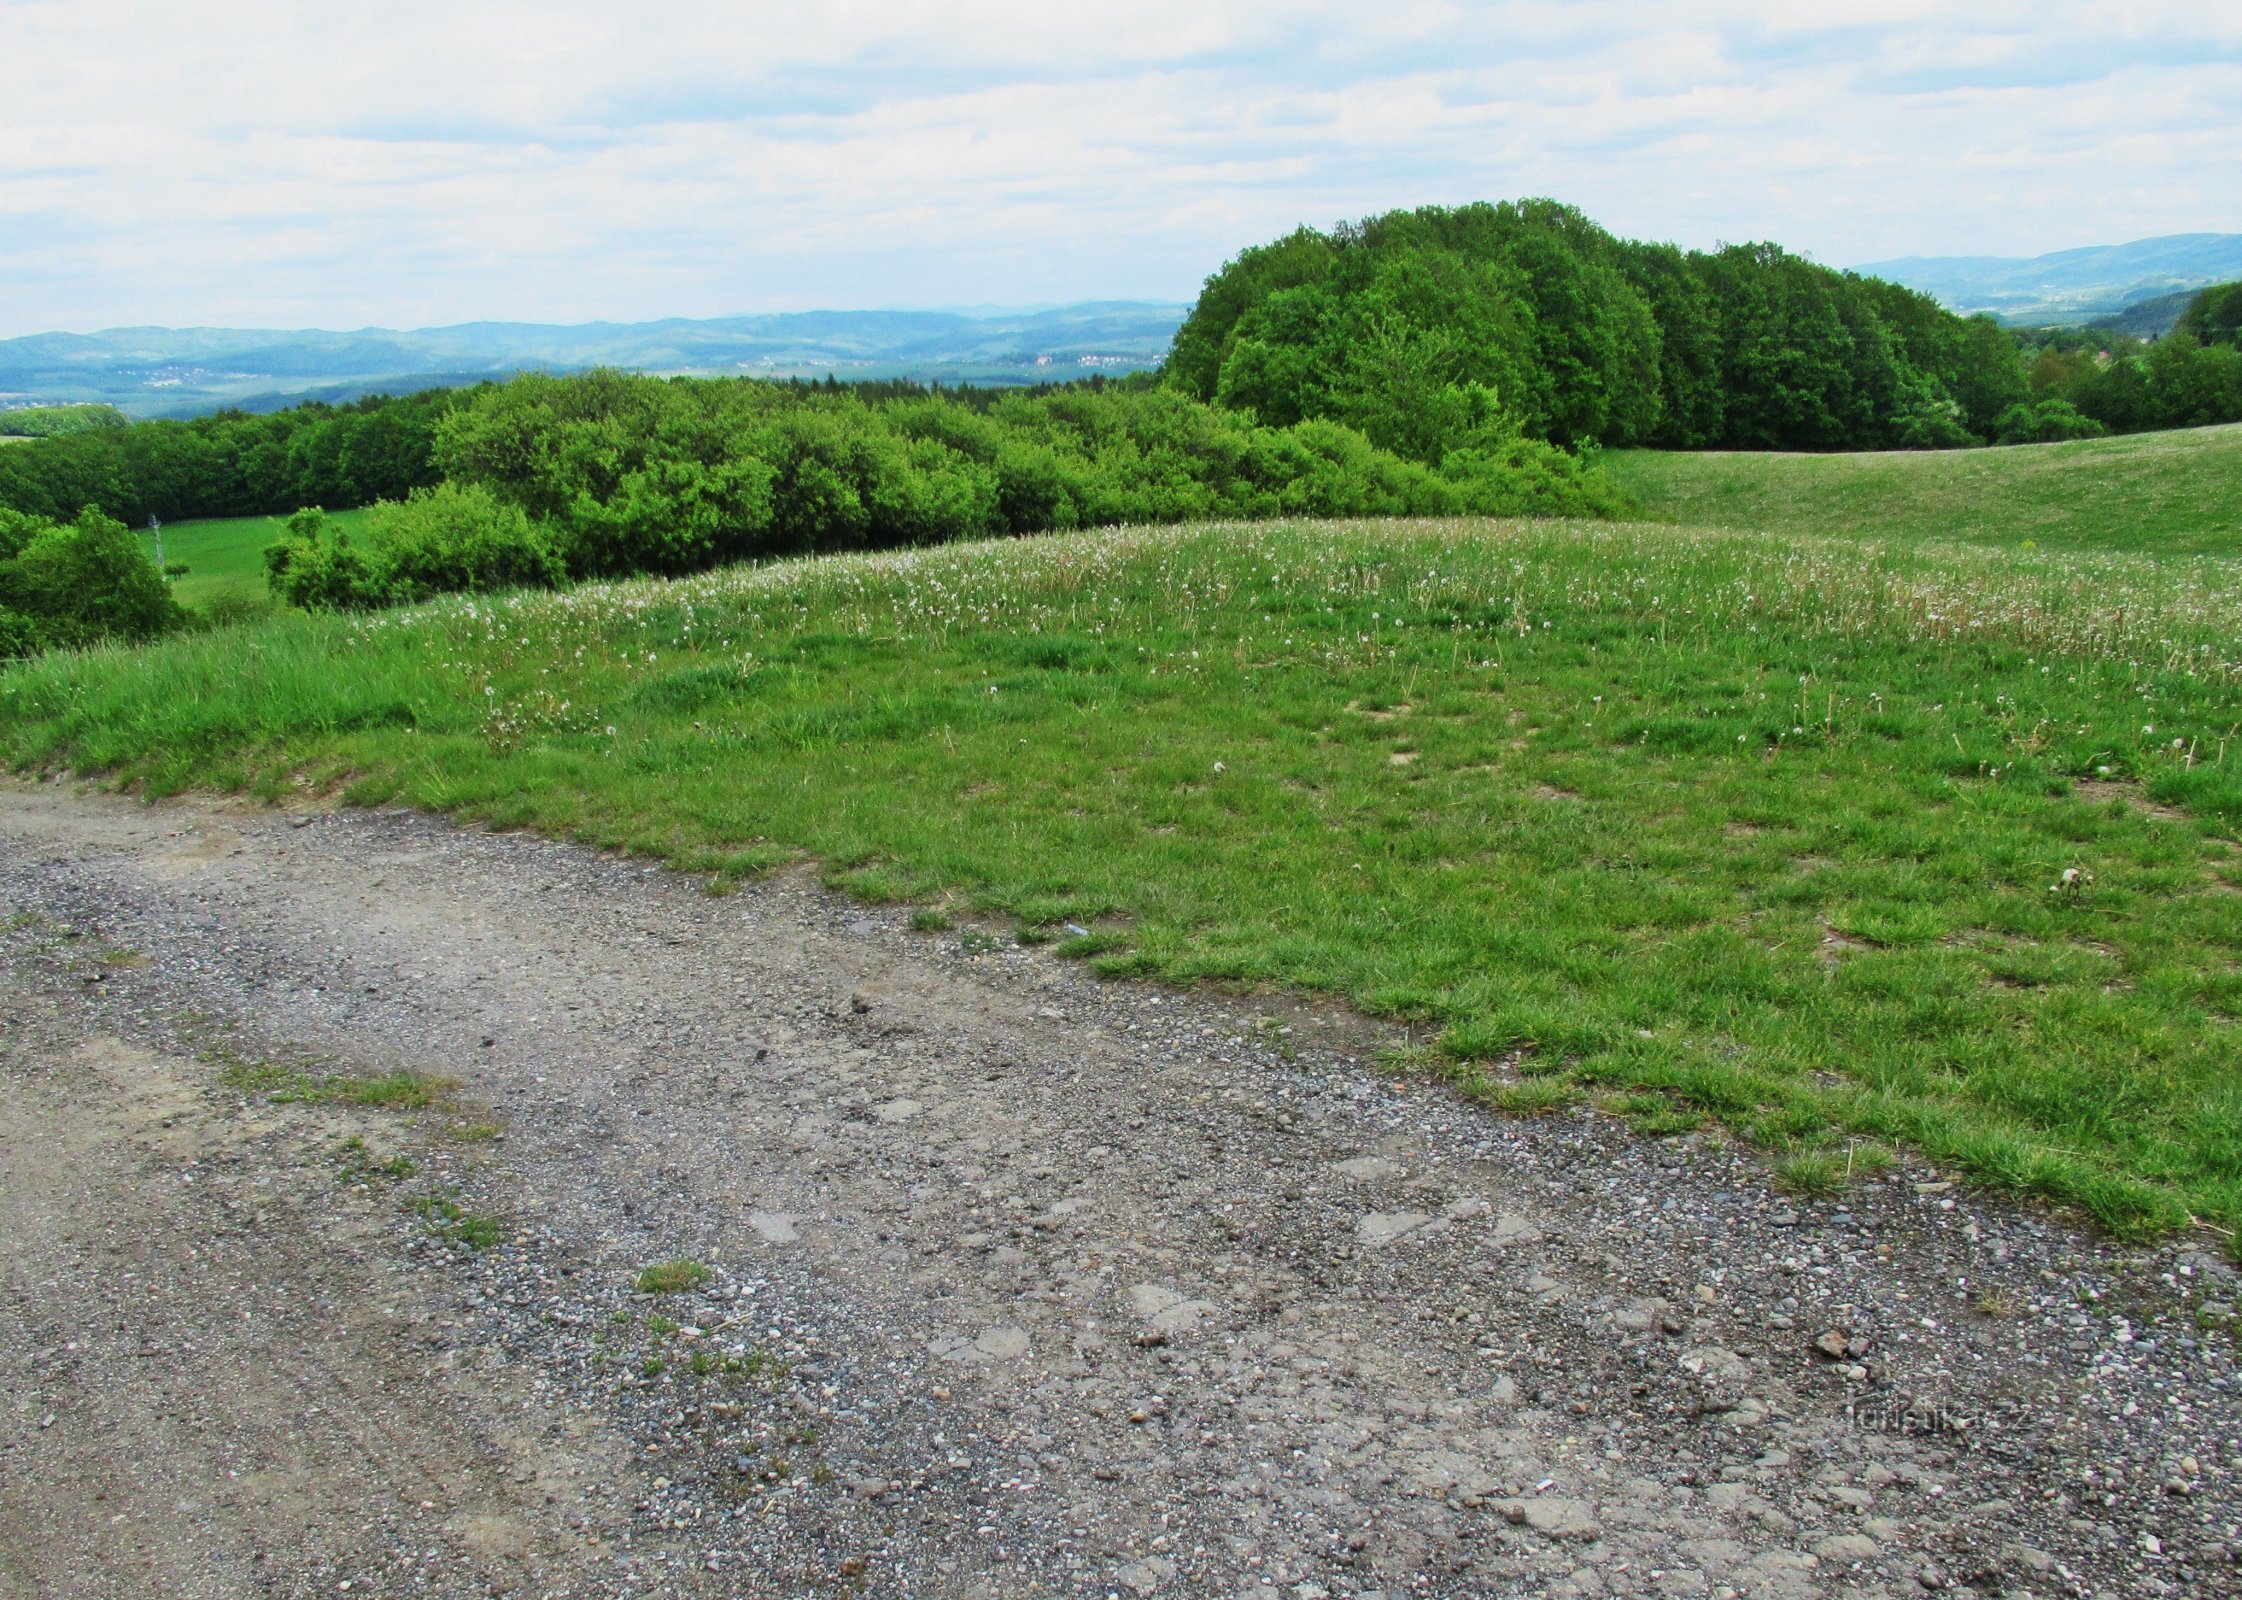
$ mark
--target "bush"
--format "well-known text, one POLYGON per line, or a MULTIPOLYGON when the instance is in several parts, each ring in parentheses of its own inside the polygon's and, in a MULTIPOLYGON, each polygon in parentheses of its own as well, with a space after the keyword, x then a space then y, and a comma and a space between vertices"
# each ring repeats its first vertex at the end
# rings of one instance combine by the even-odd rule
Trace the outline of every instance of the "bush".
POLYGON ((7 624, 9 653, 26 653, 34 647, 80 647, 109 640, 141 640, 174 629, 185 620, 164 579, 127 528, 89 507, 71 523, 52 523, 0 512, 0 610, 25 620, 7 624))
POLYGON ((2058 397, 2011 406, 2001 413, 1995 428, 1996 443, 2007 445, 2050 442, 2102 437, 2109 431, 2102 423, 2080 413, 2070 401, 2058 397))
POLYGON ((263 552, 270 590, 285 602, 315 610, 364 609, 390 604, 392 597, 385 578, 364 551, 354 546, 347 532, 331 524, 321 508, 304 508, 291 516, 282 536, 263 552))
POLYGON ((0 662, 26 658, 40 653, 45 647, 44 635, 31 618, 11 608, 0 606, 0 662))
POLYGON ((421 601, 439 593, 558 585, 566 580, 566 567, 547 530, 485 487, 448 485, 415 492, 403 502, 377 508, 367 540, 356 544, 317 507, 297 512, 264 556, 271 590, 285 601, 311 609, 363 609, 421 601))
POLYGON ((405 501, 380 509, 374 521, 372 560, 384 573, 387 590, 398 600, 420 600, 436 593, 526 587, 554 587, 566 581, 567 570, 548 533, 518 507, 502 502, 485 486, 444 484, 432 489, 414 491, 405 501))
MULTIPOLYGON (((544 528, 570 571, 592 575, 673 574, 732 560, 824 550, 891 546, 1112 523, 1287 515, 1611 514, 1622 499, 1600 472, 1550 446, 1519 437, 1481 390, 1461 389, 1458 416, 1441 426, 1449 447, 1437 466, 1401 457, 1336 419, 1272 427, 1166 388, 1081 388, 998 399, 981 412, 937 394, 882 400, 740 380, 660 379, 597 371, 569 377, 524 376, 453 411, 439 430, 437 455, 454 482, 544 528)), ((309 551, 303 559, 322 582, 335 555, 309 551)))

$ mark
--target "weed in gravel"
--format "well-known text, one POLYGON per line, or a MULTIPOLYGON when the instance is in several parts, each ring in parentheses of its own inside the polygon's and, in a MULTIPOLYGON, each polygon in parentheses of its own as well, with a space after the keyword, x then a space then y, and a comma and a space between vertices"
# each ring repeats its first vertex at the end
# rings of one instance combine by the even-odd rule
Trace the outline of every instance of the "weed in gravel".
POLYGON ((495 1218, 467 1210, 451 1195, 424 1195, 413 1198, 412 1206, 422 1217, 430 1232, 448 1242, 463 1244, 478 1252, 492 1248, 500 1242, 502 1229, 495 1218))
POLYGON ((1696 1130, 1704 1125, 1706 1119, 1704 1111, 1668 1097, 1652 1094, 1631 1094, 1614 1097, 1604 1103, 1604 1109, 1625 1121, 1632 1131, 1647 1137, 1667 1137, 1696 1130))
POLYGON ((700 1288, 710 1280, 712 1273, 708 1267, 692 1259, 680 1259, 645 1267, 636 1275, 635 1286, 638 1292, 645 1294, 668 1294, 686 1292, 700 1288))
POLYGON ((650 1355, 642 1360, 639 1370, 640 1377, 648 1379, 659 1377, 665 1370, 665 1360, 657 1355, 650 1355))
POLYGON ((1878 1145, 1856 1143, 1842 1150, 1817 1147, 1788 1154, 1777 1159, 1774 1171, 1776 1185, 1789 1192, 1810 1199, 1839 1193, 1859 1179, 1879 1173, 1889 1167, 1892 1156, 1878 1145))
POLYGON ((1012 941, 977 930, 968 930, 959 938, 960 949, 967 955, 975 955, 991 953, 1012 947, 1012 941))
POLYGON ((363 1137, 354 1135, 342 1140, 340 1177, 347 1183, 369 1182, 376 1179, 399 1182, 409 1179, 417 1174, 417 1164, 408 1156, 398 1155, 384 1159, 372 1150, 363 1137))
POLYGON ((680 1324, 670 1318, 659 1313, 650 1313, 645 1319, 644 1326, 649 1333, 657 1337, 666 1337, 678 1331, 680 1324))
POLYGON ((1825 1197, 1841 1190, 1845 1184, 1842 1164, 1838 1157, 1825 1150, 1811 1150, 1783 1156, 1775 1162, 1774 1176, 1777 1186, 1790 1193, 1809 1198, 1825 1197))
POLYGON ((497 1124, 486 1121, 475 1121, 447 1125, 443 1131, 444 1137, 456 1143, 467 1144, 489 1143, 499 1138, 502 1130, 497 1124))
POLYGON ((953 925, 952 920, 942 911, 932 908, 920 908, 912 912, 909 921, 910 929, 919 932, 939 932, 949 930, 953 925))
POLYGON ((222 1063, 219 1081, 229 1088, 263 1098, 272 1104, 309 1104, 332 1103, 364 1108, 421 1109, 435 1103, 457 1087, 453 1080, 421 1073, 399 1072, 373 1077, 321 1074, 273 1062, 246 1058, 224 1046, 204 1054, 222 1063))
POLYGON ((319 1080, 302 1097, 314 1100, 328 1100, 359 1107, 420 1108, 428 1106, 456 1086, 452 1080, 419 1073, 401 1072, 371 1078, 330 1077, 319 1080))

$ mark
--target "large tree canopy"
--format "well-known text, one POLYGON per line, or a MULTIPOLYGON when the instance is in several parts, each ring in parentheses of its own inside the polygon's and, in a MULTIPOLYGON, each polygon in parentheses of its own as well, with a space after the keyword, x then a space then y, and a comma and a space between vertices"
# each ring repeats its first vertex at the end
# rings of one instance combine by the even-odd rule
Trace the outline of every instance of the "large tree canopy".
POLYGON ((1993 437, 1998 417, 2029 393, 2016 346, 1990 319, 1961 319, 1901 286, 1823 268, 1769 245, 1732 246, 1709 254, 1617 239, 1568 206, 1538 200, 1394 212, 1324 234, 1307 229, 1244 253, 1213 276, 1173 344, 1168 377, 1188 392, 1280 424, 1320 417, 1346 421, 1386 448, 1430 463, 1508 430, 1556 443, 1827 450, 1969 444, 1993 437))

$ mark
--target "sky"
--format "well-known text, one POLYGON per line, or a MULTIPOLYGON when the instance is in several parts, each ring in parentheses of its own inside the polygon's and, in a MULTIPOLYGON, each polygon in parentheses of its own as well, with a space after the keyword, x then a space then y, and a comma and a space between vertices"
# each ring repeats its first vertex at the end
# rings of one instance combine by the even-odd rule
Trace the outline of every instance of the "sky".
POLYGON ((2151 0, 1590 0, 1471 4, 1419 0, 807 1, 785 5, 387 0, 381 5, 0 0, 0 335, 150 324, 279 327, 425 326, 470 320, 619 321, 819 308, 1021 306, 1099 299, 1185 300, 1236 250, 1290 230, 1412 205, 1547 195, 1574 203, 1615 232, 1694 246, 1769 238, 1834 265, 1931 254, 2023 255, 2170 233, 2242 229, 2242 4, 2151 0))

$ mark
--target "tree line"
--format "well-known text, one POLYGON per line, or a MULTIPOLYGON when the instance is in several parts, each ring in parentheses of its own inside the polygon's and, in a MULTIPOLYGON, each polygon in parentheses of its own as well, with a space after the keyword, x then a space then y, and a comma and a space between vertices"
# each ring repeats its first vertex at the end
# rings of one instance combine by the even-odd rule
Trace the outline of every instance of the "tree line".
POLYGON ((2003 443, 2171 429, 2242 421, 2242 348, 2237 348, 2238 326, 2242 326, 2242 283, 2209 287, 2196 295, 2170 334, 2147 344, 2097 329, 2030 330, 2017 336, 2031 398, 1998 434, 2003 443))
POLYGON ((306 505, 357 506, 402 496, 434 482, 433 445, 437 419, 471 398, 473 391, 432 390, 399 397, 372 397, 340 407, 314 403, 259 416, 233 410, 191 420, 149 421, 64 434, 0 450, 0 506, 52 521, 69 521, 87 506, 133 526, 150 520, 285 514, 306 505))
POLYGON ((68 405, 28 406, 0 409, 0 438, 39 439, 128 426, 130 421, 122 412, 107 404, 89 403, 68 405))

